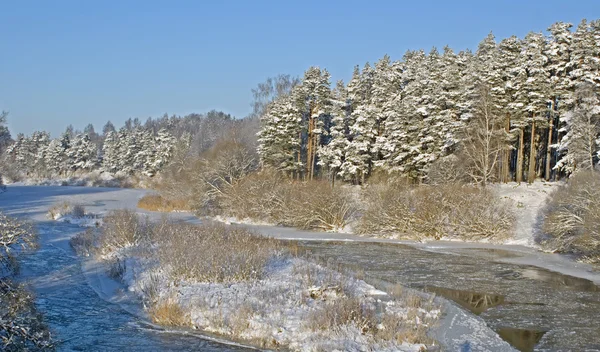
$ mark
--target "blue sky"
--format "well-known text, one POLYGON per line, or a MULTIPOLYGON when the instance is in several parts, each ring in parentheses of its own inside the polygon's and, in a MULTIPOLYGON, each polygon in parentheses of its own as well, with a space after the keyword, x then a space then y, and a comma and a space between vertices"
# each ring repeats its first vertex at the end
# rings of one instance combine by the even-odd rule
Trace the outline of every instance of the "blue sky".
POLYGON ((218 109, 243 118, 250 112, 251 89, 268 77, 283 73, 299 75, 311 65, 325 66, 332 74, 333 80, 349 78, 355 65, 376 61, 386 53, 398 60, 406 50, 448 45, 457 50, 473 48, 491 31, 500 39, 514 34, 522 37, 529 31, 542 31, 556 21, 578 23, 582 18, 593 19, 600 18, 600 1, 510 0, 480 1, 325 1, 233 1, 135 1, 131 0, 83 1, 18 1, 0 0, 0 110, 10 110, 9 127, 14 135, 18 132, 30 133, 35 130, 48 130, 56 137, 69 123, 80 129, 91 121, 99 131, 108 119, 118 126, 129 117, 145 118, 166 113, 184 114, 218 109))

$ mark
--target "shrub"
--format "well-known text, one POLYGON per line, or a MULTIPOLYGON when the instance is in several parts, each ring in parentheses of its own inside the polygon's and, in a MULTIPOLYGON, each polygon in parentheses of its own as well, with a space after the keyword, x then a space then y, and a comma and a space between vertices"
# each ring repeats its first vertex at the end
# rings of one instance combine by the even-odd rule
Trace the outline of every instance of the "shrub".
POLYGON ((596 263, 600 262, 600 212, 600 172, 583 172, 575 175, 567 184, 556 191, 552 196, 547 208, 543 225, 543 235, 537 240, 546 248, 556 252, 571 253, 576 255, 582 260, 596 263))
POLYGON ((453 237, 468 240, 500 240, 511 236, 514 227, 515 217, 507 202, 503 201, 491 190, 472 186, 448 185, 433 186, 425 185, 415 186, 399 183, 370 186, 363 191, 364 211, 357 227, 358 233, 374 233, 391 234, 421 240, 427 238, 439 239, 443 237, 453 237))
POLYGON ((142 209, 153 211, 169 212, 181 210, 180 211, 190 210, 190 208, 187 201, 182 199, 172 200, 159 195, 151 194, 153 195, 147 195, 141 198, 138 202, 137 206, 142 209))
POLYGON ((345 297, 333 300, 320 309, 313 311, 308 318, 308 324, 315 330, 334 331, 342 326, 353 324, 357 326, 362 333, 372 332, 377 324, 377 318, 374 306, 361 302, 360 298, 354 298, 345 297))
POLYGON ((0 280, 5 270, 11 271, 11 269, 16 269, 15 264, 14 255, 18 248, 25 249, 32 249, 37 247, 37 235, 31 225, 18 219, 7 216, 0 211, 0 280))
POLYGON ((58 204, 53 205, 48 211, 48 218, 55 220, 66 216, 70 216, 74 218, 83 218, 86 214, 84 206, 79 204, 74 204, 67 202, 63 202, 58 204))
POLYGON ((294 182, 275 172, 267 171, 247 176, 223 195, 222 208, 226 214, 239 218, 247 218, 271 222, 279 225, 296 227, 304 229, 334 230, 344 228, 353 218, 357 209, 356 203, 352 195, 347 188, 341 187, 333 188, 327 181, 294 182))
POLYGON ((143 220, 134 210, 117 210, 109 212, 105 217, 102 231, 102 235, 99 240, 99 247, 101 254, 106 254, 121 248, 128 247, 138 244, 145 240, 149 240, 152 235, 152 228, 147 218, 143 220))
POLYGON ((153 322, 159 324, 169 326, 191 326, 191 321, 190 314, 185 312, 177 302, 175 299, 165 299, 151 306, 148 312, 153 322))
POLYGON ((18 351, 37 351, 54 350, 53 342, 49 331, 47 327, 44 323, 41 315, 36 309, 33 295, 21 285, 15 284, 7 280, 0 280, 0 323, 0 349, 7 352, 18 351))
POLYGON ((272 257, 277 254, 279 246, 277 241, 252 234, 247 230, 239 228, 228 228, 220 224, 208 224, 197 226, 186 224, 168 224, 155 231, 158 247, 158 254, 161 264, 170 268, 175 277, 201 282, 229 282, 259 279, 263 276, 267 264, 272 257))
POLYGON ((70 243, 71 246, 78 255, 87 256, 91 256, 97 253, 98 249, 98 237, 97 230, 89 228, 85 231, 78 234, 71 238, 70 243))

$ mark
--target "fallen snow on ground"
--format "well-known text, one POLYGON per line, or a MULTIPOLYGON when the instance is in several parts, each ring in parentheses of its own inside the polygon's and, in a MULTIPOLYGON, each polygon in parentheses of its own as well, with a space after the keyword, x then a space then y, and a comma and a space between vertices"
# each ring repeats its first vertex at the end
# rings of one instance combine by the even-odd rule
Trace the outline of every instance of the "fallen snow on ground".
POLYGON ((550 196, 560 185, 560 183, 549 183, 540 181, 532 184, 521 183, 523 184, 512 183, 493 185, 497 190, 499 196, 504 199, 508 199, 512 201, 515 207, 515 213, 517 218, 514 238, 506 241, 505 244, 510 245, 520 245, 538 248, 533 239, 539 230, 542 220, 543 210, 550 196))
POLYGON ((116 175, 106 172, 95 171, 75 176, 52 178, 29 178, 21 181, 13 182, 8 181, 7 184, 14 186, 67 186, 90 187, 107 187, 118 188, 130 183, 127 176, 123 175, 116 175))

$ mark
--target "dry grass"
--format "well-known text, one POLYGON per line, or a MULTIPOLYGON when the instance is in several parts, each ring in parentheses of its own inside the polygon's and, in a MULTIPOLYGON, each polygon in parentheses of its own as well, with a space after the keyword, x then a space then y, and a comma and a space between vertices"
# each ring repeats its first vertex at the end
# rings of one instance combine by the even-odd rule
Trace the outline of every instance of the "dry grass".
POLYGON ((180 199, 174 200, 168 199, 160 195, 156 195, 147 195, 141 198, 138 202, 137 206, 139 208, 151 211, 169 212, 178 211, 187 211, 191 210, 187 200, 180 199))
POLYGON ((365 209, 357 227, 358 233, 398 235, 409 238, 421 240, 427 238, 439 239, 445 236, 459 238, 465 240, 485 240, 498 241, 512 236, 515 222, 515 216, 507 202, 502 200, 490 190, 472 186, 449 185, 431 186, 424 185, 414 186, 402 183, 391 184, 370 186, 363 191, 363 198, 365 205, 365 209))
POLYGON ((377 320, 375 307, 363 302, 358 298, 354 297, 346 297, 333 300, 320 309, 313 311, 308 317, 307 323, 313 330, 334 331, 342 326, 354 324, 364 334, 372 332, 377 324, 377 320))
POLYGON ((135 211, 129 210, 117 210, 109 212, 105 217, 102 230, 102 234, 99 239, 99 249, 101 254, 105 254, 113 252, 118 249, 132 246, 140 243, 145 240, 149 240, 152 235, 152 227, 147 219, 141 218, 135 211))
POLYGON ((98 250, 98 236, 97 229, 92 229, 90 228, 85 231, 78 234, 71 238, 70 244, 77 254, 83 256, 92 256, 96 254, 98 250))
POLYGON ((539 240, 545 248, 557 252, 571 253, 577 255, 581 260, 594 263, 600 262, 600 214, 600 172, 582 172, 574 176, 566 186, 560 188, 553 194, 548 206, 543 226, 544 236, 539 240))
MULTIPOLYGON (((364 335, 369 335, 377 342, 388 342, 432 345, 435 341, 426 335, 431 326, 436 322, 436 318, 426 316, 419 309, 423 307, 421 300, 412 300, 413 306, 405 306, 406 312, 402 314, 388 310, 382 302, 367 302, 357 297, 349 297, 345 296, 327 302, 322 308, 312 311, 308 317, 307 324, 315 331, 322 331, 335 332, 348 326, 354 326, 364 335)), ((411 300, 414 295, 402 298, 411 300)))
POLYGON ((346 188, 341 187, 333 188, 327 181, 294 182, 275 172, 268 171, 248 176, 227 190, 222 199, 221 208, 229 215, 239 218, 247 218, 275 223, 281 225, 305 229, 334 230, 343 228, 352 220, 357 210, 357 206, 352 195, 346 188))
POLYGON ((148 309, 148 313, 154 323, 167 326, 175 326, 179 327, 192 325, 190 315, 179 305, 175 299, 170 298, 159 302, 153 305, 148 309))
POLYGON ((53 205, 48 211, 48 218, 53 219, 57 219, 62 216, 71 216, 75 218, 82 218, 86 216, 85 207, 80 204, 74 204, 67 202, 63 202, 58 204, 53 205))
POLYGON ((158 254, 161 264, 171 268, 173 275, 179 278, 201 282, 229 282, 253 280, 262 278, 267 264, 278 252, 280 246, 278 241, 262 237, 240 228, 230 228, 220 224, 209 224, 197 226, 185 224, 168 224, 155 229, 154 234, 158 244, 158 254))

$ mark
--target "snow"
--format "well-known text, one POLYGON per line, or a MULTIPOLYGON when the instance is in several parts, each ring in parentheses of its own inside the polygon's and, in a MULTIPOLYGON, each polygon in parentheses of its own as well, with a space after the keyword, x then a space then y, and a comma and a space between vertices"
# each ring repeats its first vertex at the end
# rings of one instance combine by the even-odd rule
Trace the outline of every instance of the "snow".
POLYGON ((517 216, 516 226, 514 238, 506 241, 505 244, 510 245, 514 244, 538 248, 534 241, 535 236, 539 230, 539 225, 542 219, 542 211, 550 196, 561 184, 559 183, 550 183, 539 181, 532 184, 521 183, 523 184, 511 183, 494 185, 493 187, 497 189, 498 195, 502 198, 512 200, 515 205, 515 212, 517 216))
MULTIPOLYGON (((256 282, 203 283, 169 280, 169 268, 160 267, 153 259, 142 259, 131 254, 135 252, 135 248, 127 248, 113 255, 126 258, 126 271, 122 278, 129 292, 144 301, 153 299, 147 292, 159 292, 159 300, 174 300, 189 313, 193 326, 202 331, 249 341, 264 341, 277 346, 286 346, 292 350, 307 351, 336 348, 342 350, 357 351, 366 349, 404 351, 418 351, 423 345, 391 342, 377 342, 360 331, 360 327, 353 322, 333 331, 323 332, 307 324, 307 317, 316 311, 347 295, 359 298, 363 304, 374 305, 385 298, 385 311, 408 320, 410 310, 416 311, 418 324, 436 320, 442 311, 433 306, 430 310, 409 308, 399 301, 390 298, 388 294, 362 281, 345 276, 337 272, 299 258, 280 258, 272 261, 268 267, 266 277, 256 282)), ((107 283, 102 292, 115 291, 107 283)))

